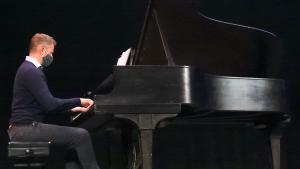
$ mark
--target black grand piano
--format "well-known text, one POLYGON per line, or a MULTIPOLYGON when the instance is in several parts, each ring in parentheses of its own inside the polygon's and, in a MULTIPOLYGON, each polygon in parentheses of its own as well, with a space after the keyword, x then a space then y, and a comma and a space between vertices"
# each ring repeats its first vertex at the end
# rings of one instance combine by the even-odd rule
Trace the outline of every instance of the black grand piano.
POLYGON ((220 21, 207 17, 194 8, 193 1, 176 0, 149 1, 148 9, 145 16, 145 20, 137 48, 132 53, 127 66, 114 66, 110 81, 111 91, 106 94, 98 94, 94 95, 96 114, 111 114, 117 117, 131 120, 139 130, 141 147, 142 165, 137 164, 132 168, 152 169, 152 149, 153 131, 159 125, 164 126, 163 119, 175 119, 179 117, 197 118, 193 122, 199 123, 210 121, 226 122, 229 118, 231 122, 251 123, 255 126, 263 126, 270 129, 270 147, 272 151, 270 156, 273 160, 270 168, 281 169, 280 156, 280 141, 282 130, 289 120, 286 92, 287 88, 284 80, 278 79, 280 71, 280 66, 283 50, 280 40, 277 36, 264 30, 220 21))

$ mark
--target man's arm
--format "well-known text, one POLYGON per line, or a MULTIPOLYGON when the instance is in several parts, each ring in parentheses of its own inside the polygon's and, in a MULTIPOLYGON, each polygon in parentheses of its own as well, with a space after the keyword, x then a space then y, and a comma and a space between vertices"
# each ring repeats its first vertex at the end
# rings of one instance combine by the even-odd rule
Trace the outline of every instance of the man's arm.
POLYGON ((88 102, 89 101, 83 100, 83 102, 80 98, 62 99, 54 97, 49 90, 45 77, 42 73, 37 70, 30 70, 24 74, 24 84, 25 84, 27 89, 28 89, 47 112, 56 111, 66 111, 71 109, 75 107, 83 106, 84 107, 88 107, 90 106, 88 102))

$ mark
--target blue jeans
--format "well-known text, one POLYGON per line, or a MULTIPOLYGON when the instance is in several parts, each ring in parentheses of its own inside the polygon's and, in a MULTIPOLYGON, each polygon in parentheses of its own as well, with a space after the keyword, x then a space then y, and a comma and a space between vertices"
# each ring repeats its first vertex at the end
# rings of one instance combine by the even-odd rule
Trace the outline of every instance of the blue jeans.
MULTIPOLYGON (((14 127, 9 129, 8 131, 11 141, 49 141, 54 144, 57 144, 65 146, 69 149, 75 149, 80 163, 83 169, 100 169, 96 161, 94 153, 90 136, 87 130, 80 128, 74 127, 70 127, 48 124, 35 122, 35 123, 27 125, 17 125, 14 127)), ((69 168, 82 168, 73 164, 69 165, 67 163, 66 167, 69 168)))

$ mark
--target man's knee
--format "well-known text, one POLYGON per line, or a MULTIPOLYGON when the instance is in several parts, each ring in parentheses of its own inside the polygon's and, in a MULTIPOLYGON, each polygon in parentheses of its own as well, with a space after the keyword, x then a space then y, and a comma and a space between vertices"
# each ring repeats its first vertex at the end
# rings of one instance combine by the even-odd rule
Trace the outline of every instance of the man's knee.
POLYGON ((86 129, 80 128, 76 128, 76 133, 77 137, 81 139, 81 140, 85 140, 90 139, 90 135, 88 131, 86 129))

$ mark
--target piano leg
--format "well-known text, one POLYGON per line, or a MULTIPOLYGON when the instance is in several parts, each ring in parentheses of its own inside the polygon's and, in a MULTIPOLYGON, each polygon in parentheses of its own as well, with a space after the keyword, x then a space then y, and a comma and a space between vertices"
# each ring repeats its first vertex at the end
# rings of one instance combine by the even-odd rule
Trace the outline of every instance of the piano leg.
POLYGON ((281 160, 280 155, 280 142, 281 136, 275 135, 270 137, 271 146, 272 154, 273 165, 273 169, 281 169, 281 165, 280 160, 281 160))
MULTIPOLYGON (((153 132, 159 122, 164 119, 172 117, 174 117, 178 114, 119 114, 114 116, 120 118, 128 119, 136 124, 139 129, 140 135, 140 139, 142 162, 142 168, 145 169, 152 169, 152 150, 153 136, 153 132)), ((138 169, 140 167, 135 165, 134 169, 138 169)), ((138 161, 137 164, 139 164, 138 161)))
POLYGON ((141 147, 142 151, 142 165, 143 169, 152 169, 152 150, 153 134, 153 130, 140 130, 141 147))
POLYGON ((287 116, 284 120, 278 123, 278 126, 273 127, 271 132, 270 139, 271 149, 272 153, 273 169, 281 169, 286 167, 284 166, 283 165, 281 155, 281 140, 283 132, 285 128, 289 123, 290 122, 290 118, 287 116))

